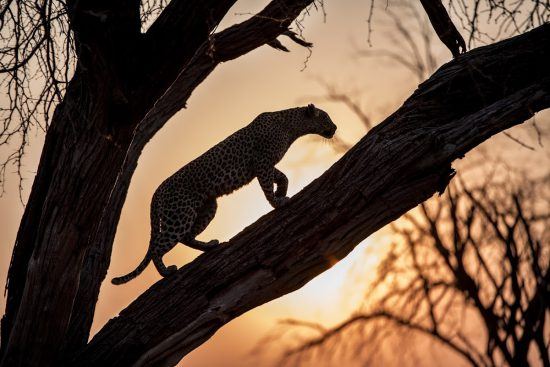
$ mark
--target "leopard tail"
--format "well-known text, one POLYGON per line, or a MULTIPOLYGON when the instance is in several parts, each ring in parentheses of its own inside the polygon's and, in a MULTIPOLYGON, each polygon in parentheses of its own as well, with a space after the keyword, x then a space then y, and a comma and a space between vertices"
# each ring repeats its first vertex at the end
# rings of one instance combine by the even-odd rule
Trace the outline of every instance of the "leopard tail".
POLYGON ((117 285, 119 285, 127 282, 131 280, 136 277, 143 272, 143 271, 148 265, 151 260, 151 258, 148 251, 146 255, 142 261, 135 270, 134 270, 128 274, 123 276, 114 278, 111 280, 112 284, 117 285))
POLYGON ((128 274, 120 277, 113 278, 111 281, 113 285, 119 285, 127 282, 131 280, 141 274, 148 265, 151 260, 151 245, 153 244, 153 240, 154 234, 160 230, 160 219, 157 212, 155 203, 156 204, 155 200, 153 200, 151 206, 151 211, 150 215, 151 219, 151 239, 149 248, 144 258, 137 268, 128 274))

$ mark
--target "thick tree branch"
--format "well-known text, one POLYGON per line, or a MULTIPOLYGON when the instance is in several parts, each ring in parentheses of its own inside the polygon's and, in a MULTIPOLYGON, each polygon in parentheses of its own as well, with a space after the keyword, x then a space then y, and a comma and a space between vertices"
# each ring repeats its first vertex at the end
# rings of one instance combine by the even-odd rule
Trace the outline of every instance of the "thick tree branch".
POLYGON ((143 88, 150 88, 151 84, 163 86, 162 90, 167 89, 165 83, 171 83, 180 71, 189 61, 197 50, 211 35, 236 0, 196 0, 192 1, 184 0, 172 0, 166 7, 145 34, 143 57, 147 58, 145 74, 150 77, 144 83, 143 88))
POLYGON ((171 41, 173 46, 184 47, 186 43, 181 41, 186 37, 185 33, 195 33, 202 29, 208 35, 237 0, 195 0, 191 1, 187 0, 171 0, 146 33, 146 38, 152 42, 159 42, 166 46, 166 38, 175 39, 171 41))
MULTIPOLYGON (((212 34, 225 14, 236 0, 183 1, 175 0, 169 4, 145 35, 143 57, 147 58, 146 69, 142 72, 146 76, 140 88, 147 91, 161 91, 157 97, 161 100, 166 100, 172 92, 180 95, 179 102, 168 100, 165 104, 173 105, 176 111, 184 107, 185 103, 191 92, 214 68, 218 63, 236 58, 264 44, 272 42, 282 33, 298 41, 298 39, 286 29, 313 0, 273 0, 259 13, 242 23, 233 26, 217 34, 212 34), (218 47, 216 38, 222 38, 219 47, 222 53, 214 60, 214 47, 218 47), (198 76, 190 74, 198 67, 201 72, 198 76), (182 83, 184 78, 191 79, 186 83, 182 83), (193 85, 191 90, 181 89, 193 85)), ((144 105, 138 100, 135 107, 139 109, 144 105)), ((148 108, 158 109, 159 103, 154 106, 148 104, 148 108)))
POLYGON ((74 360, 75 365, 129 366, 135 363, 159 366, 170 365, 204 342, 227 322, 253 308, 297 289, 331 266, 334 258, 341 259, 366 237, 439 191, 443 191, 452 175, 450 163, 498 132, 521 123, 538 111, 550 107, 550 49, 542 46, 550 43, 550 25, 544 25, 526 34, 472 51, 443 66, 410 97, 401 108, 372 130, 328 171, 290 200, 289 204, 264 216, 219 248, 204 254, 182 268, 174 276, 159 281, 106 325, 74 360))
MULTIPOLYGON (((164 125, 168 119, 185 106, 188 99, 194 90, 219 64, 239 57, 263 45, 273 41, 281 34, 289 35, 288 28, 296 18, 313 0, 275 0, 270 3, 259 13, 245 21, 213 35, 204 42, 189 62, 181 71, 175 80, 147 114, 137 127, 136 135, 150 137, 164 125)), ((140 145, 145 143, 136 140, 135 144, 140 145)))

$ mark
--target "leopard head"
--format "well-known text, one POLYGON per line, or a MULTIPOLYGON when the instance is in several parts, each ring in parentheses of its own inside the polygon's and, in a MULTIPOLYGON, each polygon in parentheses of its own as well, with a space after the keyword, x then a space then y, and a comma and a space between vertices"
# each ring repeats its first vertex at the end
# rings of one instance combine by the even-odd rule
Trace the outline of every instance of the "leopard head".
POLYGON ((320 135, 325 138, 332 138, 336 131, 337 127, 326 112, 316 107, 312 103, 307 106, 302 108, 303 117, 301 122, 303 126, 307 133, 320 135))

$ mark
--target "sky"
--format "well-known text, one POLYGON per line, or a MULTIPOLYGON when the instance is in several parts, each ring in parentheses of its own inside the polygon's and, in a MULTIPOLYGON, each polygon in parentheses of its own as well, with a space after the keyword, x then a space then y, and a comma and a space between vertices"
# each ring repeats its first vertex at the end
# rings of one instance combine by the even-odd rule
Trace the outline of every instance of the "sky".
MULTIPOLYGON (((343 105, 326 101, 322 97, 326 92, 319 80, 329 83, 357 98, 374 122, 378 122, 398 107, 416 87, 416 80, 404 69, 388 59, 366 59, 357 57, 357 50, 370 48, 367 41, 370 2, 354 0, 326 1, 326 20, 323 11, 314 11, 304 19, 303 37, 314 44, 312 53, 284 38, 280 39, 292 52, 286 53, 264 46, 236 60, 220 65, 196 90, 187 103, 188 108, 177 113, 144 149, 131 183, 116 234, 110 268, 100 293, 91 335, 161 277, 151 264, 139 277, 124 285, 112 286, 109 279, 132 271, 145 255, 149 239, 149 204, 154 191, 159 184, 181 167, 235 131, 251 122, 260 112, 280 110, 312 102, 329 113, 338 128, 338 136, 352 145, 366 132, 357 117, 343 105)), ((343 320, 361 302, 366 284, 392 239, 389 233, 382 231, 365 240, 346 258, 296 292, 261 306, 226 325, 207 342, 184 358, 180 365, 199 367, 214 366, 263 366, 275 361, 279 351, 276 342, 260 356, 250 354, 261 339, 270 333, 281 319, 299 318, 331 325, 343 320)), ((199 239, 225 241, 271 210, 257 182, 253 182, 229 196, 218 199, 218 214, 199 239)), ((339 158, 330 143, 306 136, 294 144, 278 166, 289 178, 289 195, 293 195, 322 173, 339 158)), ((6 192, 0 199, 0 279, 5 280, 19 221, 23 212, 17 189, 18 180, 13 174, 7 178, 6 192)), ((43 135, 37 132, 31 139, 31 147, 24 163, 23 202, 28 195, 38 161, 43 135)), ((538 149, 536 159, 530 151, 508 141, 505 149, 491 148, 498 155, 519 157, 528 154, 534 165, 548 164, 548 149, 538 149)), ((240 1, 229 12, 219 29, 248 18, 248 13, 260 10, 266 2, 240 1)), ((373 48, 392 47, 392 40, 385 36, 384 6, 375 6, 372 40, 373 48)), ((180 244, 165 259, 167 265, 174 264, 181 268, 200 253, 180 244)), ((450 60, 450 53, 438 44, 434 52, 441 63, 450 60)), ((532 133, 518 130, 517 135, 533 141, 532 133)), ((5 298, 0 298, 0 310, 4 310, 5 298)))

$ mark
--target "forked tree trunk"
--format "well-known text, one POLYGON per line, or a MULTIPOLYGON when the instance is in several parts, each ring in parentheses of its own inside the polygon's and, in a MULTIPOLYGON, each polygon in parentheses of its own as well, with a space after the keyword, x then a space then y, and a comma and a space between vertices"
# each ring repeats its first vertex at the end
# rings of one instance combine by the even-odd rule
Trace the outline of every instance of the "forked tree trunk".
POLYGON ((107 324, 73 360, 72 366, 171 366, 214 334, 220 327, 251 309, 299 288, 349 253, 360 241, 434 194, 444 190, 452 176, 451 162, 495 134, 527 120, 537 111, 550 107, 550 25, 544 25, 535 30, 508 40, 474 50, 441 67, 431 78, 422 84, 401 108, 372 130, 329 170, 294 197, 287 205, 264 216, 216 250, 203 254, 172 276, 158 282, 107 324))
POLYGON ((67 7, 76 41, 79 59, 77 69, 61 104, 57 107, 47 135, 36 178, 19 230, 10 266, 7 304, 1 327, 0 365, 5 366, 56 366, 87 343, 100 286, 109 265, 112 244, 121 209, 139 156, 144 146, 174 113, 184 107, 188 97, 219 63, 238 57, 278 37, 312 0, 275 0, 257 15, 218 33, 211 34, 235 0, 172 0, 145 35, 140 32, 139 2, 128 0, 104 3, 91 0, 68 0, 67 7))

